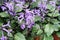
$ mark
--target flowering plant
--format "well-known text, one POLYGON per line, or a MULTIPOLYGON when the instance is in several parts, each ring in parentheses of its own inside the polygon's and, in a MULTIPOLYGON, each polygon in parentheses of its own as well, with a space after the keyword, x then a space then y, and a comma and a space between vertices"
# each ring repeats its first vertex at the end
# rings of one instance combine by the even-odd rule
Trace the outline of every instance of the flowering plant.
POLYGON ((53 33, 54 35, 54 33, 58 35, 59 38, 60 36, 60 10, 59 1, 55 0, 51 1, 45 0, 11 0, 13 1, 9 0, 11 1, 5 1, 0 7, 0 11, 1 9, 0 14, 0 40, 54 40, 53 33), (38 39, 34 37, 39 36, 39 39, 38 39))

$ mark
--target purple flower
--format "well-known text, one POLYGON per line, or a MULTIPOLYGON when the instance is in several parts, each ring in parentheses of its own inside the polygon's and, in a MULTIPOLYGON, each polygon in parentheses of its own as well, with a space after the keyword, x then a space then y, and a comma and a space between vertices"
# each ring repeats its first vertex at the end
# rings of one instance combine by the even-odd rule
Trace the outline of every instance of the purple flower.
POLYGON ((57 9, 60 10, 60 6, 58 6, 57 9))
POLYGON ((24 13, 20 13, 17 15, 19 15, 18 20, 19 22, 23 22, 22 21, 24 18, 24 13))
POLYGON ((25 24, 24 23, 20 26, 22 30, 23 29, 25 28, 25 24))
POLYGON ((4 28, 3 29, 5 32, 6 30, 8 37, 12 31, 12 29, 8 30, 4 28))
POLYGON ((32 2, 36 2, 36 0, 32 0, 32 2))
POLYGON ((21 1, 19 0, 12 0, 18 3, 21 1))
POLYGON ((33 26, 31 24, 27 26, 27 28, 31 28, 33 26))
POLYGON ((28 16, 26 19, 26 24, 31 24, 29 23, 33 22, 34 18, 32 16, 28 16))
POLYGON ((29 11, 29 9, 26 9, 25 12, 26 12, 25 15, 26 19, 28 16, 33 16, 33 11, 29 11))
POLYGON ((27 27, 27 28, 31 28, 33 23, 34 23, 34 18, 33 11, 31 11, 28 9, 26 9, 25 12, 26 12, 25 15, 25 19, 27 27))
POLYGON ((29 28, 33 27, 34 23, 35 22, 31 22, 31 23, 27 25, 27 28, 29 28))
POLYGON ((13 11, 14 10, 14 6, 13 3, 6 2, 5 5, 9 10, 13 11))
POLYGON ((49 1, 50 4, 55 7, 55 3, 56 5, 55 1, 49 1))
POLYGON ((46 2, 49 0, 44 0, 46 2))
POLYGON ((16 7, 22 8, 23 7, 23 3, 19 4, 16 4, 16 7))
POLYGON ((2 6, 1 7, 3 11, 6 10, 6 7, 2 6))
POLYGON ((14 2, 18 3, 22 4, 20 3, 24 4, 25 2, 25 0, 13 0, 14 2))
POLYGON ((0 40, 7 40, 7 39, 6 35, 5 37, 2 31, 2 38, 1 36, 0 40))
POLYGON ((34 9, 34 14, 35 14, 39 16, 40 16, 40 10, 38 9, 34 9))
POLYGON ((38 3, 38 7, 40 7, 40 9, 46 9, 47 8, 46 4, 42 3, 38 3))
POLYGON ((15 16, 17 14, 15 12, 8 10, 10 11, 6 11, 12 16, 15 16))
POLYGON ((10 21, 8 21, 8 23, 4 25, 1 26, 3 27, 7 27, 5 26, 12 27, 10 25, 10 21))

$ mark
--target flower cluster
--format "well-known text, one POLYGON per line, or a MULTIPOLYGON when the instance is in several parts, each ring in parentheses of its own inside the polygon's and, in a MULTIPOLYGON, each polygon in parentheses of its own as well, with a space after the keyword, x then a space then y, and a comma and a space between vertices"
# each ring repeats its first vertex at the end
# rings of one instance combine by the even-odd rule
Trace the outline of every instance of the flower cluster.
MULTIPOLYGON (((29 30, 29 29, 33 29, 34 26, 36 26, 36 24, 38 24, 37 28, 39 26, 39 28, 41 27, 43 27, 42 29, 44 30, 44 33, 46 29, 45 28, 44 26, 49 23, 52 23, 53 24, 53 22, 51 22, 51 20, 57 21, 55 20, 56 19, 55 17, 59 16, 60 14, 58 13, 60 11, 60 6, 56 6, 56 2, 55 1, 48 1, 48 0, 12 0, 12 1, 6 1, 6 2, 5 1, 3 5, 1 5, 1 8, 3 10, 3 12, 6 12, 8 14, 4 16, 2 16, 2 14, 0 14, 1 18, 2 21, 4 21, 3 24, 1 25, 1 29, 0 29, 2 31, 2 37, 0 38, 0 40, 9 40, 9 38, 8 37, 12 36, 10 35, 11 33, 13 34, 15 34, 16 32, 21 32, 20 30, 25 30, 25 29, 28 29, 29 30), (6 32, 7 36, 3 33, 6 32), (10 15, 8 17, 5 16, 10 15), (51 20, 48 19, 51 19, 51 20), (9 20, 9 21, 6 20, 9 20), (52 14, 52 13, 54 13, 52 14), (8 22, 6 23, 6 22, 8 22), (56 14, 57 13, 57 14, 56 14), (52 19, 51 18, 52 18, 52 19), (3 19, 3 20, 2 20, 3 19), (12 32, 13 32, 13 33, 12 32)), ((39 29, 37 29, 37 32, 39 29)), ((49 29, 48 30, 50 31, 49 29)), ((54 25, 55 25, 55 24, 54 25)), ((48 25, 49 26, 49 25, 48 25)), ((54 29, 55 30, 55 29, 54 29)), ((35 32, 36 33, 36 32, 35 32)), ((47 33, 47 32, 46 33, 47 33)), ((52 32, 51 33, 52 33, 52 32)))

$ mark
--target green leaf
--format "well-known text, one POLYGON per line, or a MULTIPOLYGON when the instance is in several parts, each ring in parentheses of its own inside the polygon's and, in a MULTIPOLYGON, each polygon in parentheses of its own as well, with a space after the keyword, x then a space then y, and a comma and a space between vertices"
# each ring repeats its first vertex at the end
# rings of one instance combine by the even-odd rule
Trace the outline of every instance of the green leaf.
POLYGON ((60 20, 60 16, 58 16, 58 20, 60 20))
POLYGON ((2 35, 2 31, 0 29, 0 38, 2 35))
POLYGON ((54 32, 54 30, 52 24, 46 24, 44 30, 48 37, 49 36, 54 32))
POLYGON ((2 17, 9 17, 9 14, 5 12, 1 12, 0 15, 2 17))
POLYGON ((31 35, 34 36, 36 35, 36 33, 40 28, 41 27, 37 24, 35 24, 32 28, 32 30, 31 35))
POLYGON ((9 37, 13 37, 12 33, 10 33, 9 37))
POLYGON ((20 33, 16 33, 14 36, 14 40, 26 40, 24 35, 20 33))
POLYGON ((54 40, 53 37, 54 36, 49 36, 49 37, 45 35, 44 36, 43 40, 54 40))
POLYGON ((51 19, 51 22, 55 24, 56 24, 60 23, 57 19, 51 19))
POLYGON ((33 40, 35 39, 31 36, 26 38, 28 39, 26 40, 33 40))
POLYGON ((17 12, 21 12, 22 11, 22 7, 16 6, 15 5, 16 11, 17 12))
POLYGON ((11 37, 9 37, 9 40, 13 40, 13 38, 11 37))
POLYGON ((54 24, 53 27, 54 31, 59 31, 59 24, 54 24))
POLYGON ((55 10, 54 12, 46 14, 51 17, 56 17, 60 15, 58 11, 59 10, 55 10))
POLYGON ((47 9, 51 10, 52 11, 56 10, 55 9, 55 7, 51 6, 53 5, 47 4, 47 9))
POLYGON ((60 32, 58 32, 56 33, 59 38, 60 36, 60 32))
POLYGON ((2 24, 4 23, 0 22, 0 26, 4 25, 2 24))
POLYGON ((37 6, 37 2, 32 2, 30 8, 38 7, 37 6))
POLYGON ((34 21, 37 22, 35 21, 40 21, 41 19, 41 17, 36 15, 34 21))
POLYGON ((53 17, 53 14, 51 13, 46 14, 51 17, 53 17))
POLYGON ((55 12, 53 12, 53 17, 56 17, 60 15, 58 11, 59 10, 55 10, 55 12))
POLYGON ((33 30, 39 30, 40 28, 41 27, 37 24, 36 23, 33 27, 33 30))
POLYGON ((43 32, 40 28, 37 32, 37 35, 41 35, 42 32, 43 34, 43 32))

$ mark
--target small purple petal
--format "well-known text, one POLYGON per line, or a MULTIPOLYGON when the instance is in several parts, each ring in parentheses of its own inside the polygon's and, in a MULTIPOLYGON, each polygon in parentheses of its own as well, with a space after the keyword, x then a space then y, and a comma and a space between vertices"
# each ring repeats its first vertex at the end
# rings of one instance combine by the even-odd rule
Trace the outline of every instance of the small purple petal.
POLYGON ((3 29, 5 32, 6 30, 8 37, 12 31, 12 29, 8 30, 4 28, 3 29))
POLYGON ((60 6, 58 6, 57 9, 60 10, 60 6))
POLYGON ((13 16, 17 15, 16 14, 16 13, 12 11, 8 11, 9 14, 13 16))
POLYGON ((4 25, 1 26, 3 27, 7 27, 5 26, 12 27, 10 25, 10 21, 8 21, 8 23, 4 25))
POLYGON ((6 8, 7 7, 1 6, 2 10, 4 11, 6 8))
POLYGON ((13 3, 6 2, 5 5, 9 10, 13 11, 14 8, 13 3))
POLYGON ((2 31, 2 38, 1 36, 0 40, 7 40, 7 39, 6 35, 5 37, 2 31))
POLYGON ((49 3, 53 6, 55 7, 55 3, 56 5, 55 1, 50 1, 49 3))
POLYGON ((21 29, 24 29, 25 28, 25 24, 22 24, 21 27, 21 29))

